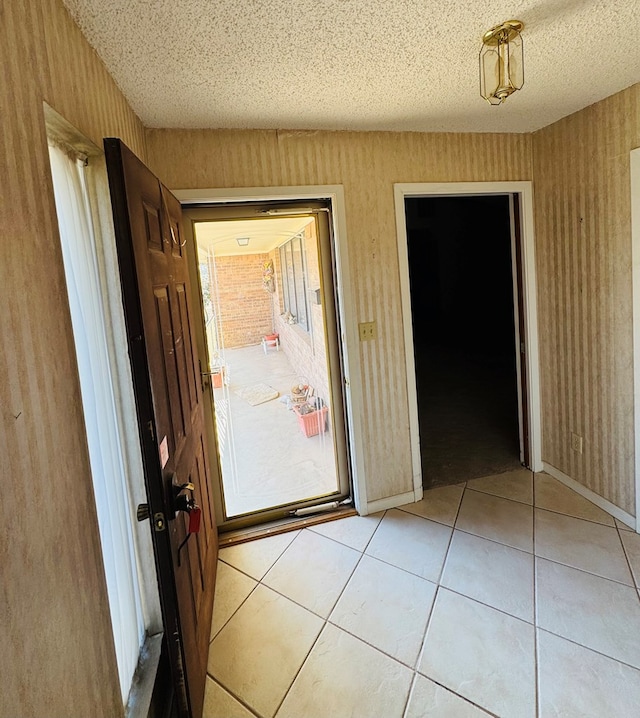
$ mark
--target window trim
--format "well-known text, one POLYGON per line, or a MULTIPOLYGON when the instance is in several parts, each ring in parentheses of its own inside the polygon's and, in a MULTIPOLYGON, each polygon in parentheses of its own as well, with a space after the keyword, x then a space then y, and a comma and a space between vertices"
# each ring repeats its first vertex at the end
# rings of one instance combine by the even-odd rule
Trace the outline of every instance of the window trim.
MULTIPOLYGON (((151 698, 150 685, 154 682, 158 669, 163 628, 151 535, 147 525, 136 522, 134 517, 137 504, 146 501, 146 490, 143 479, 142 461, 135 415, 135 400, 128 356, 117 350, 127 338, 119 281, 112 281, 113 277, 119 278, 106 166, 102 150, 84 136, 48 104, 42 102, 48 144, 58 147, 72 159, 80 161, 85 206, 92 237, 92 248, 100 295, 93 298, 101 307, 106 328, 107 351, 115 424, 113 428, 118 440, 123 485, 128 505, 127 510, 130 533, 127 552, 131 554, 133 578, 137 585, 137 606, 144 629, 136 667, 130 685, 123 686, 121 666, 118 661, 117 670, 121 693, 124 700, 123 710, 126 718, 140 718, 147 715, 151 698)), ((54 186, 50 175, 50 191, 53 200, 54 186)), ((101 535, 99 548, 104 552, 101 535)))
POLYGON ((295 318, 293 323, 307 334, 311 334, 310 313, 307 292, 307 275, 305 231, 303 230, 278 246, 280 265, 280 282, 282 289, 281 293, 283 314, 289 313, 295 318), (300 249, 300 270, 296 273, 296 259, 294 245, 295 241, 299 243, 300 249), (303 303, 304 320, 301 321, 299 302, 301 298, 303 303), (287 259, 289 254, 292 274, 289 278, 289 265, 287 259), (297 285, 301 282, 301 288, 297 285))

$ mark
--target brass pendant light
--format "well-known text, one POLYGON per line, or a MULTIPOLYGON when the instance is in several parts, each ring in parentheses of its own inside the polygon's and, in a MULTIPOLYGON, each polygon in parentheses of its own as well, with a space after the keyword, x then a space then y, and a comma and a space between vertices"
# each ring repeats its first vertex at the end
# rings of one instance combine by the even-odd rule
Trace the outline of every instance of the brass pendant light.
POLYGON ((479 58, 480 70, 480 95, 492 105, 500 105, 514 92, 520 89, 524 83, 524 68, 523 45, 520 33, 524 27, 523 22, 516 20, 509 20, 493 28, 484 34, 479 58))

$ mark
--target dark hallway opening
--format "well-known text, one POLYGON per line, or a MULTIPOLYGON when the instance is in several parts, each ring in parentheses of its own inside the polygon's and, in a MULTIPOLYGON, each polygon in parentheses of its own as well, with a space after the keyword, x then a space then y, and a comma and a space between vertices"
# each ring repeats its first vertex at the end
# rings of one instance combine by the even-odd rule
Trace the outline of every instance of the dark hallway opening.
POLYGON ((505 195, 409 198, 405 199, 422 468, 424 488, 431 488, 515 469, 520 466, 520 446, 518 420, 517 379, 509 197, 505 195))

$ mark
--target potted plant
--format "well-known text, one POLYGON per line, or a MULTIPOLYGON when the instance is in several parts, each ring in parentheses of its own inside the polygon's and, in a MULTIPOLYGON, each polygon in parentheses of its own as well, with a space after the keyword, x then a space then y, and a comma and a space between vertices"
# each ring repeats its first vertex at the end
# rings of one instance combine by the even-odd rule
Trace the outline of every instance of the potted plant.
POLYGON ((293 410, 297 417, 299 425, 304 435, 307 437, 315 436, 326 431, 328 409, 320 398, 293 406, 293 410))

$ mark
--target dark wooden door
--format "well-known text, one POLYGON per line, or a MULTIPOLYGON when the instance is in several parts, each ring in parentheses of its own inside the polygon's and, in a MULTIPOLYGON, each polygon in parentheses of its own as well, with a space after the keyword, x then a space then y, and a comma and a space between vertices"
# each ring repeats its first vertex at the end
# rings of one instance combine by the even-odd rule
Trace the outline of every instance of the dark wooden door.
POLYGON ((163 650, 170 669, 172 698, 166 694, 167 685, 157 685, 158 703, 172 703, 174 715, 199 717, 202 712, 217 555, 217 537, 205 434, 201 389, 193 329, 196 313, 192 310, 180 203, 119 139, 104 139, 109 178, 136 405, 165 634, 163 650), (201 510, 201 531, 188 536, 189 513, 177 509, 193 498, 201 510))

